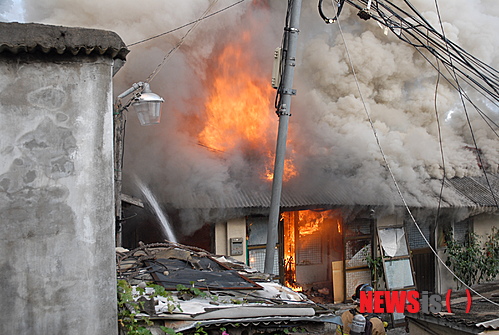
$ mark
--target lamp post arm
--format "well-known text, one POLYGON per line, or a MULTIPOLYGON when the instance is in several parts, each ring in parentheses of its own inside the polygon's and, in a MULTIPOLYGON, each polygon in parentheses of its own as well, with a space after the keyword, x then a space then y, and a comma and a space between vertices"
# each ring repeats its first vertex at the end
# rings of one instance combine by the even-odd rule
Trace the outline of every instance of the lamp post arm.
POLYGON ((115 178, 114 182, 115 190, 115 205, 116 227, 116 246, 121 246, 122 234, 121 232, 123 219, 121 195, 122 186, 123 164, 125 128, 125 116, 123 111, 133 104, 137 106, 146 106, 147 112, 152 113, 152 116, 148 115, 144 116, 144 108, 137 110, 137 114, 142 125, 146 125, 150 124, 159 123, 161 108, 157 105, 165 100, 151 91, 149 83, 145 82, 139 82, 133 84, 130 88, 117 96, 113 111, 114 133, 114 150, 115 178), (122 105, 122 99, 135 92, 133 97, 129 98, 127 102, 122 105))
POLYGON ((132 102, 132 98, 124 105, 122 105, 121 100, 122 99, 134 92, 140 89, 144 92, 146 92, 150 91, 150 87, 148 83, 140 82, 136 83, 134 83, 131 87, 119 95, 117 96, 115 106, 115 114, 119 114, 124 110, 128 108, 132 102))
POLYGON ((118 96, 118 97, 116 98, 121 99, 127 96, 140 88, 145 88, 147 84, 147 88, 149 85, 148 83, 138 82, 139 83, 134 83, 131 87, 119 95, 118 96))

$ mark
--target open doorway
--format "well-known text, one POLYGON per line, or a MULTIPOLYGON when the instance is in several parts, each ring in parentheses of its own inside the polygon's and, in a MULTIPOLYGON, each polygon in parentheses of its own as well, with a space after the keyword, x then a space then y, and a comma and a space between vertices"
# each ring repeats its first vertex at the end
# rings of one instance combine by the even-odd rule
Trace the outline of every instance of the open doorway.
POLYGON ((304 210, 300 211, 286 212, 282 214, 283 226, 283 254, 284 282, 286 286, 298 291, 304 291, 315 300, 326 302, 336 301, 335 295, 339 295, 343 289, 343 276, 341 271, 337 277, 332 272, 338 267, 342 271, 343 265, 343 255, 342 218, 340 210, 304 210))

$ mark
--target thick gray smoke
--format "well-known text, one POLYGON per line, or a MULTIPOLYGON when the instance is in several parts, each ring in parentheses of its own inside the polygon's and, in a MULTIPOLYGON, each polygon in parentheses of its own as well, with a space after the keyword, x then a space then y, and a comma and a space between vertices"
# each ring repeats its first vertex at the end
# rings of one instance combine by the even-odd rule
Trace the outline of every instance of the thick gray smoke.
MULTIPOLYGON (((403 43, 390 33, 386 34, 373 20, 360 20, 355 9, 345 5, 339 20, 343 37, 337 24, 325 25, 318 15, 316 1, 304 1, 301 15, 298 60, 295 76, 297 95, 293 98, 289 135, 289 152, 300 174, 291 184, 314 186, 346 187, 359 190, 365 203, 394 190, 364 108, 369 112, 385 155, 396 178, 412 196, 424 203, 423 196, 431 187, 421 182, 433 178, 443 178, 443 173, 435 109, 436 71, 409 45, 403 43), (357 75, 357 83, 353 75, 350 59, 357 75)), ((252 71, 270 80, 274 48, 281 44, 287 1, 252 1, 247 1, 202 22, 192 31, 151 82, 151 89, 165 98, 161 125, 143 128, 139 126, 133 114, 129 113, 126 138, 125 171, 129 176, 134 174, 150 185, 163 202, 175 204, 177 199, 186 199, 192 194, 215 198, 239 188, 257 189, 267 185, 253 174, 252 164, 261 164, 261 159, 243 149, 217 154, 198 144, 197 135, 204 118, 203 102, 207 94, 206 81, 212 58, 224 45, 241 42, 243 30, 250 29, 256 32, 245 46, 253 61, 252 71), (253 27, 250 18, 258 23, 253 27)), ((130 0, 113 1, 109 0, 66 1, 56 0, 25 0, 26 21, 114 30, 129 44, 159 34, 199 18, 213 1, 150 0, 146 3, 130 0)), ((499 66, 499 4, 496 0, 440 0, 439 5, 446 36, 473 55, 495 68, 499 66)), ((481 174, 474 152, 465 147, 474 147, 466 116, 457 94, 445 81, 440 81, 436 103, 440 121, 447 178, 481 174)), ((119 94, 135 82, 146 80, 170 49, 175 46, 190 27, 132 47, 126 64, 115 77, 115 93, 119 94)), ((497 136, 473 108, 467 108, 476 141, 491 172, 497 173, 499 162, 499 148, 497 136)), ((439 27, 434 1, 416 0, 411 1, 435 28, 439 27)), ((477 102, 492 121, 499 122, 499 108, 478 98, 477 102)), ((220 0, 213 5, 212 12, 231 4, 233 0, 220 0)), ((186 234, 194 229, 196 225, 184 225, 186 234)), ((269 135, 269 143, 275 143, 275 132, 269 135)), ((267 113, 274 113, 272 100, 267 113)), ((127 185, 132 193, 134 185, 127 185)))

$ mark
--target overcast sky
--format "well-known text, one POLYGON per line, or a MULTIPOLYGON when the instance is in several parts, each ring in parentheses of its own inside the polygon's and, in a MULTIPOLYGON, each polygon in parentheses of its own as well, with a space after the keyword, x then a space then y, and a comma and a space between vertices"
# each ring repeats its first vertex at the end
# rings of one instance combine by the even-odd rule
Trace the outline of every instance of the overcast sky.
POLYGON ((24 22, 24 15, 21 0, 0 0, 0 21, 7 22, 24 22))

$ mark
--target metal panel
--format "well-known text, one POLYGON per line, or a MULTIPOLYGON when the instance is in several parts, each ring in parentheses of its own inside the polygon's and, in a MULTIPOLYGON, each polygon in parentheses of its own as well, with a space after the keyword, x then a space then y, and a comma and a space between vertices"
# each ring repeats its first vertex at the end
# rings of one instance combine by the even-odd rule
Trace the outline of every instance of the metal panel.
MULTIPOLYGON (((264 267, 266 250, 264 246, 259 248, 254 248, 248 249, 249 265, 251 267, 263 273, 264 271, 264 267)), ((274 259, 274 265, 273 270, 274 274, 278 274, 279 272, 279 264, 278 253, 276 253, 274 259)))
POLYGON ((499 178, 497 175, 489 174, 486 176, 476 177, 454 178, 447 182, 455 188, 455 189, 475 203, 482 206, 496 206, 499 195, 499 178))
MULTIPOLYGON (((311 207, 359 206, 366 205, 374 205, 383 206, 388 205, 403 206, 404 204, 395 190, 382 194, 377 194, 374 198, 367 196, 363 190, 345 183, 334 184, 330 181, 325 181, 323 184, 305 187, 284 187, 282 194, 280 206, 283 210, 311 207)), ((409 207, 424 208, 452 208, 487 206, 494 206, 494 200, 484 178, 473 177, 463 177, 446 181, 442 196, 442 202, 439 203, 440 187, 441 181, 436 179, 427 181, 421 186, 421 190, 416 195, 402 185, 400 186, 406 202, 409 207)), ((171 202, 175 208, 222 209, 229 209, 259 208, 268 210, 270 203, 271 191, 269 187, 257 190, 243 189, 225 189, 220 192, 184 192, 171 198, 171 202)), ((495 191, 499 195, 499 178, 494 175, 489 175, 489 181, 495 191)))
POLYGON ((300 236, 297 242, 298 246, 296 253, 297 261, 297 265, 303 265, 322 264, 322 235, 320 232, 316 232, 313 234, 304 236, 300 236))

